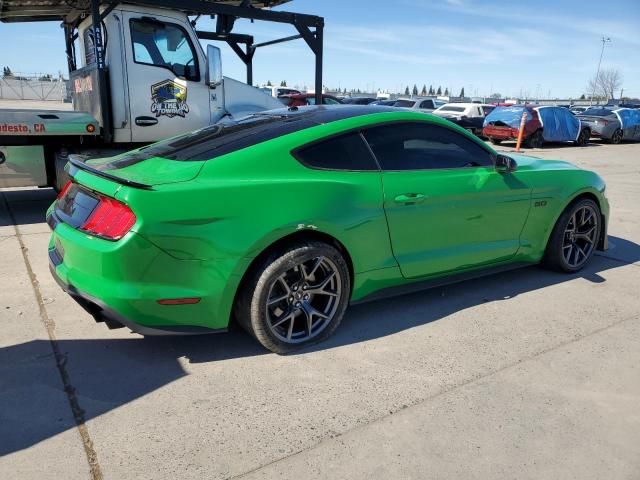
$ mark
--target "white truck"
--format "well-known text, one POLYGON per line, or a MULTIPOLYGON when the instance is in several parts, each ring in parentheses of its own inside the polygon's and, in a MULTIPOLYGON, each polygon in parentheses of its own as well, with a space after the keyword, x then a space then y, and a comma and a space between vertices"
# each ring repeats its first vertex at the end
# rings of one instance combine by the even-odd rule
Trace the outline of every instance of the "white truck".
POLYGON ((316 83, 322 84, 322 34, 324 23, 323 18, 266 9, 288 0, 263 1, 167 0, 129 0, 125 2, 97 0, 3 0, 0 4, 0 22, 61 20, 64 29, 74 111, 0 109, 0 187, 51 186, 60 189, 68 178, 64 167, 71 152, 87 158, 108 156, 185 132, 201 128, 230 117, 237 117, 263 110, 283 107, 281 102, 252 85, 252 60, 257 48, 300 38, 304 39, 316 56, 316 83), (236 18, 290 23, 298 30, 297 35, 255 45, 252 36, 232 32, 236 18), (199 39, 226 41, 247 65, 247 84, 222 75, 220 49, 209 44, 205 53, 199 39), (196 30, 199 15, 209 15, 216 20, 216 31, 196 30))

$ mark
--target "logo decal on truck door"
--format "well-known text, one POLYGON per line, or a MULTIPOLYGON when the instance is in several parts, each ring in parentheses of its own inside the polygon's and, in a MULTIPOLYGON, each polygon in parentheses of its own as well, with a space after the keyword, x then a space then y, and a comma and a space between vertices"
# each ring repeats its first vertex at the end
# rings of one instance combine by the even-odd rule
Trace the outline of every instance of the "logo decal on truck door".
POLYGON ((152 98, 151 111, 158 117, 163 115, 171 118, 176 116, 185 117, 189 112, 189 107, 187 103, 187 87, 168 79, 151 86, 151 100, 152 98))

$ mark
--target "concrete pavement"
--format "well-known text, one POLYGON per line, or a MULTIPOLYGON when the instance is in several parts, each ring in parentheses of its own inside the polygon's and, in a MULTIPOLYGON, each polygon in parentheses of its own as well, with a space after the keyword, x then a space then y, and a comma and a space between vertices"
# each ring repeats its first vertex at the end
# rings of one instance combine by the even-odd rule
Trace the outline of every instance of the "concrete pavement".
POLYGON ((636 478, 640 472, 640 245, 638 205, 640 198, 640 145, 595 145, 585 148, 547 148, 529 153, 548 158, 563 158, 599 172, 606 179, 613 214, 610 224, 612 248, 577 275, 554 274, 535 267, 351 308, 339 330, 329 341, 310 350, 286 357, 268 354, 241 331, 215 337, 145 339, 124 329, 111 331, 96 323, 60 290, 48 273, 47 254, 48 228, 43 222, 43 212, 54 196, 48 189, 0 192, 0 254, 2 258, 0 312, 0 478, 507 478, 636 478))

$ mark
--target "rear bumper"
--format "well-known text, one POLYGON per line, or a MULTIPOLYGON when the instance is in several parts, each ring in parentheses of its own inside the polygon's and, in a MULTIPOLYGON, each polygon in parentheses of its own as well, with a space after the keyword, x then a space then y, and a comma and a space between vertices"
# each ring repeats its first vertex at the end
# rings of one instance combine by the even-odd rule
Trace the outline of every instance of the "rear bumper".
POLYGON ((49 265, 50 271, 54 279, 65 293, 69 294, 77 303, 99 323, 104 322, 109 329, 114 329, 126 327, 136 333, 146 336, 191 335, 219 333, 224 333, 228 329, 212 329, 204 327, 192 326, 173 326, 151 327, 141 325, 129 319, 112 308, 108 306, 102 301, 78 289, 74 286, 62 280, 56 271, 57 266, 61 264, 62 260, 55 248, 49 249, 49 265))
POLYGON ((502 140, 517 139, 517 130, 508 128, 485 127, 482 131, 483 135, 490 138, 502 140))

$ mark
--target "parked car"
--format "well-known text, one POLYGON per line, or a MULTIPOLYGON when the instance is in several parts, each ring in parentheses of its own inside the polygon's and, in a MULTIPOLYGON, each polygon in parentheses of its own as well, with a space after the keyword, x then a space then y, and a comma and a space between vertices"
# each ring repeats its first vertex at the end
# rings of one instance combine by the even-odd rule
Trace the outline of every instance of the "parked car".
POLYGON ((259 88, 269 95, 278 98, 284 95, 298 94, 302 93, 299 90, 291 88, 286 87, 270 86, 264 86, 259 88))
POLYGON ((432 98, 415 97, 413 98, 401 98, 396 101, 393 105, 395 107, 405 108, 423 111, 424 112, 432 112, 438 108, 446 103, 446 102, 432 98))
MULTIPOLYGON (((315 94, 306 93, 302 94, 290 94, 281 96, 280 100, 288 107, 312 105, 316 105, 315 94)), ((330 95, 322 94, 322 103, 326 105, 330 105, 341 104, 342 101, 336 97, 330 95)))
POLYGON ((596 249, 605 249, 609 209, 602 178, 565 162, 498 153, 482 141, 436 116, 387 107, 317 106, 297 110, 279 109, 208 127, 112 158, 83 161, 71 154, 69 172, 72 178, 47 213, 47 222, 53 230, 48 251, 51 271, 57 282, 97 320, 113 328, 125 326, 145 335, 224 332, 233 319, 268 349, 282 354, 324 340, 337 329, 349 303, 370 300, 395 291, 414 290, 514 267, 539 263, 570 274, 584 268, 596 249), (543 192, 544 208, 531 208, 541 197, 535 192, 543 192))
POLYGON ((390 106, 393 106, 396 102, 396 100, 386 99, 380 99, 370 103, 370 105, 390 106))
POLYGON ((617 108, 613 109, 600 107, 593 107, 578 115, 579 120, 591 129, 591 134, 593 137, 600 138, 614 144, 617 144, 624 140, 632 140, 636 141, 640 140, 640 110, 625 108, 617 108))
POLYGON ((470 103, 448 103, 441 106, 432 113, 459 125, 472 133, 479 136, 482 135, 483 124, 485 117, 496 108, 492 105, 470 103))
POLYGON ((484 120, 483 133, 494 144, 499 144, 505 140, 515 140, 518 136, 522 116, 525 112, 527 116, 524 127, 523 138, 526 145, 532 148, 541 148, 545 142, 574 142, 575 145, 584 146, 588 144, 591 134, 590 126, 581 124, 580 120, 565 108, 552 106, 520 105, 506 107, 499 107, 493 110, 484 120))
POLYGON ((571 106, 569 109, 571 113, 576 114, 576 115, 582 113, 590 107, 586 106, 571 106))
POLYGON ((367 105, 377 100, 375 99, 377 98, 369 97, 346 97, 342 99, 342 103, 346 104, 359 105, 367 105))

